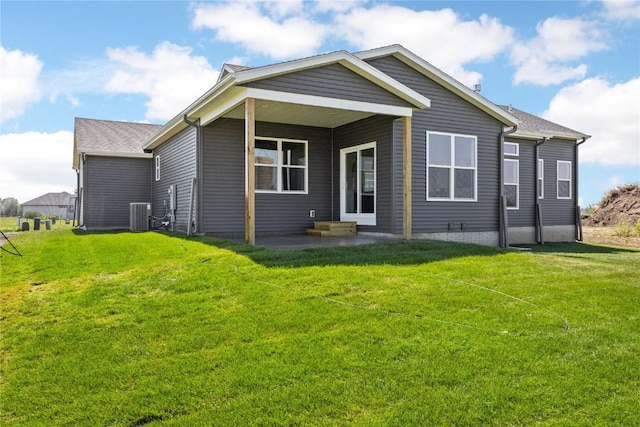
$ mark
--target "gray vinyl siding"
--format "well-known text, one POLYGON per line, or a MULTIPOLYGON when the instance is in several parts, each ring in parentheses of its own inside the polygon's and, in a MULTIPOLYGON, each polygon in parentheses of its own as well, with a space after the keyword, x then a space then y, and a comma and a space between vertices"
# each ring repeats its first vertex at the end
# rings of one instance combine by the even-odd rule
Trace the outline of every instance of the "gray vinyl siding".
MULTIPOLYGON (((355 146, 376 141, 376 205, 375 209, 376 215, 376 226, 358 226, 359 231, 372 231, 386 233, 392 233, 394 220, 392 175, 393 167, 393 153, 392 146, 394 117, 386 116, 375 116, 334 129, 334 164, 333 179, 335 183, 333 219, 340 220, 340 149, 355 146)), ((402 207, 402 198, 400 203, 402 207)))
POLYGON ((543 225, 575 225, 576 185, 576 179, 575 181, 577 166, 575 163, 575 142, 571 141, 552 140, 540 146, 540 158, 544 159, 544 198, 541 202, 542 220, 543 225), (571 199, 557 199, 557 161, 571 161, 571 172, 572 176, 571 187, 571 199))
MULTIPOLYGON (((499 148, 499 135, 502 129, 502 124, 477 108, 393 57, 385 57, 367 61, 373 66, 409 87, 427 97, 431 100, 431 108, 415 112, 412 121, 412 208, 413 212, 412 225, 413 233, 427 233, 446 232, 450 223, 464 224, 466 231, 496 231, 499 227, 499 191, 500 187, 499 166, 500 157, 499 148), (426 201, 426 135, 427 131, 472 135, 477 137, 477 163, 478 167, 477 202, 442 201, 426 201)), ((395 233, 402 232, 402 205, 401 201, 402 189, 402 125, 399 123, 394 126, 394 152, 395 166, 394 170, 395 206, 395 233)))
POLYGON ((535 141, 527 140, 505 139, 506 142, 518 143, 519 147, 519 156, 504 156, 505 159, 519 160, 519 209, 508 209, 507 212, 508 223, 509 227, 531 227, 535 226, 535 206, 537 198, 535 147, 535 141))
MULTIPOLYGON (((331 129, 258 122, 256 126, 256 136, 261 137, 286 138, 308 141, 308 194, 264 193, 256 193, 256 235, 272 234, 304 233, 306 228, 312 227, 314 220, 331 220, 331 129), (316 218, 310 218, 308 212, 312 209, 316 211, 316 218)), ((221 119, 203 128, 204 174, 203 219, 202 232, 221 235, 243 235, 245 214, 245 173, 244 120, 221 119)))
MULTIPOLYGON (((153 166, 148 176, 152 181, 152 199, 153 203, 152 214, 157 217, 162 217, 169 205, 168 189, 172 185, 176 185, 176 222, 173 229, 187 232, 188 226, 190 204, 192 179, 196 176, 196 139, 197 133, 194 127, 188 127, 154 150, 153 166), (155 158, 160 155, 160 180, 155 181, 155 158)), ((192 217, 196 211, 195 205, 192 217)), ((194 205, 197 201, 194 197, 194 205)))
POLYGON ((83 199, 82 213, 84 217, 83 225, 91 230, 110 229, 128 229, 130 224, 130 203, 141 202, 150 202, 151 186, 150 178, 151 168, 151 159, 93 156, 87 155, 85 164, 83 166, 83 199))
POLYGON ((266 79, 247 83, 245 86, 254 88, 277 91, 352 100, 356 101, 377 103, 411 108, 410 104, 375 84, 358 75, 340 64, 333 64, 317 68, 295 72, 266 79))

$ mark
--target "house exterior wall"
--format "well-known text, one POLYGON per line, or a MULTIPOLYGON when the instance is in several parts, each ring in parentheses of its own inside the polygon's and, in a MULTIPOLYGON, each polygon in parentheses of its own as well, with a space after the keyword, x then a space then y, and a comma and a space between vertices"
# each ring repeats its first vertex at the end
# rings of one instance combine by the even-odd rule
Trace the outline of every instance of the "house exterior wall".
MULTIPOLYGON (((415 112, 412 119, 412 207, 413 213, 412 226, 414 235, 460 234, 462 240, 462 224, 464 224, 464 233, 473 233, 496 232, 499 228, 499 193, 500 185, 499 162, 501 157, 499 151, 499 136, 502 129, 501 123, 459 97, 393 57, 385 57, 368 61, 370 64, 431 100, 431 108, 415 112), (472 135, 477 137, 477 202, 449 201, 427 201, 426 190, 426 131, 472 135), (449 223, 455 224, 457 232, 449 232, 449 223)), ((395 222, 394 233, 402 233, 402 125, 398 122, 394 127, 394 168, 395 222)), ((455 236, 448 240, 456 240, 455 236)))
MULTIPOLYGON (((575 204, 576 190, 575 141, 552 140, 541 145, 539 157, 543 160, 544 172, 543 184, 544 188, 543 198, 539 200, 541 210, 543 241, 552 242, 571 241, 575 240, 575 204), (557 199, 557 164, 558 160, 571 162, 571 199, 557 199)), ((535 206, 537 199, 537 183, 535 149, 536 141, 513 138, 507 138, 505 142, 519 143, 519 157, 506 156, 506 158, 519 159, 519 209, 511 209, 507 210, 509 231, 508 239, 511 244, 529 244, 536 243, 535 224, 535 206)))
MULTIPOLYGON (((519 160, 519 209, 508 209, 507 212, 508 223, 509 227, 531 227, 535 225, 535 208, 537 197, 536 176, 535 141, 529 140, 519 140, 507 138, 505 142, 517 143, 519 147, 519 156, 504 156, 505 159, 519 160)), ((545 169, 548 166, 545 161, 545 169)))
MULTIPOLYGON (((264 193, 256 193, 256 234, 261 235, 289 233, 304 233, 305 229, 313 226, 313 220, 331 220, 331 129, 258 122, 256 128, 256 137, 288 138, 308 141, 308 194, 264 193), (309 210, 315 210, 316 218, 310 218, 309 210)), ((203 128, 204 182, 202 232, 223 236, 244 235, 245 205, 245 163, 244 120, 221 119, 203 128)))
POLYGON ((23 217, 25 213, 32 211, 35 212, 39 212, 43 214, 48 217, 55 216, 61 218, 66 218, 67 209, 66 205, 62 206, 54 205, 21 205, 21 210, 23 217))
MULTIPOLYGON (((154 150, 154 156, 148 178, 152 184, 151 200, 152 204, 152 216, 163 217, 169 208, 169 199, 168 190, 170 186, 175 186, 176 196, 176 204, 174 229, 186 232, 188 228, 192 179, 196 177, 196 144, 197 132, 195 128, 188 127, 154 150), (156 180, 155 164, 157 156, 160 156, 160 179, 156 180)), ((197 201, 194 197, 194 206, 192 219, 195 215, 197 201)))
POLYGON ((82 166, 83 190, 83 200, 82 207, 83 221, 78 224, 89 230, 128 229, 130 224, 130 203, 150 201, 151 187, 150 178, 151 160, 144 158, 131 158, 94 156, 86 155, 85 162, 82 166))
POLYGON ((396 106, 411 107, 410 104, 339 64, 334 64, 325 66, 291 73, 262 80, 248 83, 245 86, 254 88, 310 95, 384 104, 396 106))
MULTIPOLYGON (((334 188, 333 197, 333 219, 340 220, 340 149, 351 147, 376 141, 376 226, 358 226, 358 230, 364 232, 392 233, 395 220, 394 215, 394 189, 392 179, 394 163, 393 138, 393 129, 394 117, 386 116, 375 116, 334 129, 334 138, 333 161, 334 166, 333 175, 334 188)), ((400 206, 402 206, 402 189, 400 189, 400 206)))
POLYGON ((575 160, 575 142, 571 141, 552 140, 540 146, 540 158, 544 159, 544 199, 541 200, 542 222, 543 226, 571 225, 575 227, 576 223, 575 211, 577 190, 576 185, 576 180, 577 166, 575 160), (557 161, 571 161, 571 199, 557 199, 557 161))

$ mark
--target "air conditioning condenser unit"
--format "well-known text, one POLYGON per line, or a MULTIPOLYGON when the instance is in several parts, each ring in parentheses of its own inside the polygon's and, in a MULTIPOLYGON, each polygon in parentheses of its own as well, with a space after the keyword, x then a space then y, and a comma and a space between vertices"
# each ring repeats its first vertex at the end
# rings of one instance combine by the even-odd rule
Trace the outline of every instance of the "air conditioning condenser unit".
POLYGON ((130 203, 130 231, 147 231, 150 229, 149 224, 151 213, 151 203, 130 203))

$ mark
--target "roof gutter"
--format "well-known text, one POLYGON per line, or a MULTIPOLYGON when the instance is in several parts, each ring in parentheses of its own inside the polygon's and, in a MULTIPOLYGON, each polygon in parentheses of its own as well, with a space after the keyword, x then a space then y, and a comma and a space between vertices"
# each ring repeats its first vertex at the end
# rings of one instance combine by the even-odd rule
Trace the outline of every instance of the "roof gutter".
POLYGON ((156 134, 152 136, 143 148, 148 150, 155 148, 167 139, 176 134, 181 130, 185 128, 184 118, 192 115, 204 105, 212 99, 216 97, 235 82, 235 75, 227 75, 223 80, 219 82, 180 113, 163 126, 156 134))
POLYGON ((508 247, 508 222, 506 204, 506 199, 504 193, 504 143, 505 137, 516 132, 517 128, 517 125, 507 130, 503 129, 499 136, 499 154, 498 158, 499 162, 499 214, 499 246, 504 248, 508 247))

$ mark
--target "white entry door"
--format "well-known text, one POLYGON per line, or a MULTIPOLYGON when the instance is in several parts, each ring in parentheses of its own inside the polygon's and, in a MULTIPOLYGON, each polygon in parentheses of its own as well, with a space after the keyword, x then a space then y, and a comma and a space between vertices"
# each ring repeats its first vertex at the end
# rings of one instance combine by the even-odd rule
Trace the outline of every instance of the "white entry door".
POLYGON ((356 221, 358 225, 376 225, 376 143, 373 142, 353 147, 345 148, 340 151, 341 207, 341 221, 356 221))

